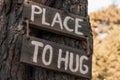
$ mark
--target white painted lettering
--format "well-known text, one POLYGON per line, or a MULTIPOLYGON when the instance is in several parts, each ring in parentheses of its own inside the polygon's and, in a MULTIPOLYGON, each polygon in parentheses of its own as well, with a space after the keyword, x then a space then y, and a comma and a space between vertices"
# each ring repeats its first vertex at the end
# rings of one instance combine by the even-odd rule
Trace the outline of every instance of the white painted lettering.
POLYGON ((79 28, 83 28, 81 27, 83 26, 79 25, 79 22, 82 22, 84 20, 77 18, 76 17, 75 26, 75 33, 79 35, 83 35, 83 33, 81 32, 79 32, 79 28))
POLYGON ((63 29, 62 20, 60 14, 58 13, 56 13, 52 22, 51 26, 53 27, 56 23, 60 24, 60 27, 62 31, 63 29))
POLYGON ((35 45, 34 53, 33 58, 33 62, 37 63, 37 58, 38 54, 39 46, 42 47, 45 45, 41 42, 36 41, 32 41, 31 44, 34 45, 35 45))
POLYGON ((35 14, 41 14, 42 12, 42 8, 36 5, 32 5, 32 9, 31 16, 31 20, 34 21, 35 14), (35 10, 38 9, 38 11, 35 10))
POLYGON ((48 66, 49 65, 51 64, 52 60, 53 53, 53 49, 50 45, 46 45, 44 48, 42 55, 42 60, 44 64, 48 66), (49 60, 47 62, 45 58, 46 56, 47 54, 48 56, 47 51, 48 49, 50 51, 49 55, 50 53, 49 57, 49 60))
POLYGON ((70 63, 69 63, 69 67, 72 72, 77 72, 79 70, 79 55, 76 55, 76 57, 74 57, 74 56, 72 52, 70 53, 70 63), (74 58, 76 58, 76 63, 74 64, 74 58), (75 65, 75 68, 72 67, 75 65), (74 57, 74 58, 73 58, 74 57))
POLYGON ((62 58, 62 49, 59 49, 58 62, 58 67, 60 70, 61 66, 61 62, 65 62, 65 70, 67 70, 68 66, 69 53, 70 52, 66 51, 66 55, 65 58, 62 58))
POLYGON ((84 60, 88 60, 88 57, 87 56, 82 56, 80 57, 80 71, 82 74, 85 74, 88 73, 88 66, 87 65, 83 65, 83 62, 84 60), (82 67, 84 66, 84 71, 82 67), (83 66, 82 66, 83 65, 83 66))
POLYGON ((42 24, 49 26, 51 24, 47 22, 46 21, 45 16, 46 18, 45 12, 46 14, 46 10, 47 9, 43 8, 43 12, 42 19, 42 24))
POLYGON ((66 30, 70 31, 68 32, 73 32, 74 30, 69 28, 68 25, 67 25, 69 20, 74 20, 72 17, 68 16, 66 17, 65 18, 63 24, 66 30))

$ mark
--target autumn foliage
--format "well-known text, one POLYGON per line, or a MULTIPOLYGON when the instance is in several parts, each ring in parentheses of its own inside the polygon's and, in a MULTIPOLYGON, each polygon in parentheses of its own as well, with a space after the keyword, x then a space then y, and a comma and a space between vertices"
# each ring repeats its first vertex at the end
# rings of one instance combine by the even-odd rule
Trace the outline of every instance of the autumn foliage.
POLYGON ((120 9, 115 6, 116 5, 112 5, 110 6, 108 7, 110 8, 93 13, 90 14, 90 18, 93 32, 94 38, 94 45, 93 62, 93 80, 120 80, 120 9))

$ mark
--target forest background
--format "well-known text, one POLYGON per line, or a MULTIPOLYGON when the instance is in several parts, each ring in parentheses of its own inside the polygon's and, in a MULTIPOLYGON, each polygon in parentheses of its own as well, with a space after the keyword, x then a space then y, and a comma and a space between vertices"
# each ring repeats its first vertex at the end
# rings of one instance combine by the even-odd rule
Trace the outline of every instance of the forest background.
POLYGON ((89 8, 89 14, 92 28, 94 37, 94 45, 93 62, 92 72, 93 74, 93 80, 120 80, 120 0, 89 0, 89 5, 88 10, 89 8))

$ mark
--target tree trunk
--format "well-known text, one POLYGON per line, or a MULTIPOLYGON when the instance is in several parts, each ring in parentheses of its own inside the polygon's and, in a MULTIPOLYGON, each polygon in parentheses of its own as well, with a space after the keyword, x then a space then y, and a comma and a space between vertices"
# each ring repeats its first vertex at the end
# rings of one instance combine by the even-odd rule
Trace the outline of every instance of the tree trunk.
MULTIPOLYGON (((1 20, 0 27, 0 80, 87 80, 89 79, 81 78, 77 78, 77 77, 66 74, 55 72, 41 68, 39 68, 23 64, 20 63, 20 58, 22 42, 23 35, 25 34, 25 30, 21 24, 22 20, 22 17, 23 3, 28 1, 29 0, 22 1, 24 0, 4 0, 2 4, 3 4, 1 11, 0 22, 1 20)), ((84 41, 80 41, 73 39, 68 38, 47 32, 43 31, 40 31, 36 33, 41 35, 38 37, 47 40, 49 40, 57 43, 62 44, 79 49, 84 49, 84 41)), ((31 0, 35 2, 36 2, 49 6, 60 9, 67 8, 62 5, 68 0, 31 0)), ((82 7, 78 10, 74 10, 76 9, 75 7, 75 5, 71 4, 72 5, 75 9, 69 9, 68 10, 69 12, 82 16, 87 17, 87 0, 77 0, 80 1, 78 6, 82 7)), ((92 36, 90 33, 90 40, 92 43, 92 36)), ((34 33, 34 29, 33 32, 31 29, 31 33, 34 33)), ((91 50, 92 53, 92 46, 90 46, 91 50)), ((67 7, 69 8, 69 6, 67 7)))

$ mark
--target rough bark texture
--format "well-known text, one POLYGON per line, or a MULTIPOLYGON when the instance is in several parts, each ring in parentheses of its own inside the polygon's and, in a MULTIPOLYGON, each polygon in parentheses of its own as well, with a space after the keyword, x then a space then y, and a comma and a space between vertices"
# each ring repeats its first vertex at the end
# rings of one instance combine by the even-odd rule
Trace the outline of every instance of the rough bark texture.
MULTIPOLYGON (((1 19, 0 19, 2 24, 0 26, 0 80, 89 80, 87 79, 74 77, 74 76, 69 75, 61 73, 55 72, 48 70, 31 66, 23 64, 20 63, 20 55, 21 51, 22 41, 23 36, 25 33, 26 32, 24 27, 22 24, 22 17, 21 17, 23 6, 24 1, 22 0, 4 0, 3 3, 2 11, 1 15, 1 19)), ((87 17, 87 0, 77 0, 80 1, 79 4, 75 5, 73 3, 67 4, 67 1, 69 0, 31 0, 45 5, 46 5, 60 9, 62 9, 67 8, 69 12, 82 16, 87 17), (77 9, 77 5, 81 6, 80 10, 75 10, 77 9), (64 7, 63 4, 68 6, 66 6, 64 7), (76 9, 73 9, 74 8, 76 9)), ((73 39, 68 38, 47 32, 43 31, 38 31, 37 34, 37 37, 48 40, 58 43, 66 45, 72 47, 80 49, 84 49, 84 41, 80 41, 73 39)), ((31 33, 35 34, 37 33, 34 33, 34 29, 30 31, 32 32, 31 33)), ((91 40, 92 42, 92 37, 90 33, 91 40)), ((25 0, 26 3, 29 0, 25 0)), ((92 51, 92 46, 91 48, 91 53, 92 51)), ((73 1, 75 0, 71 0, 69 1, 73 1)))

